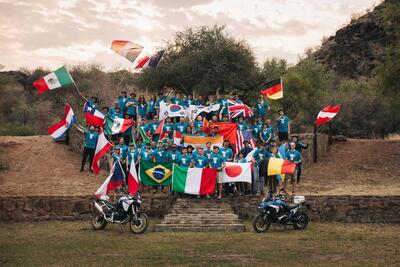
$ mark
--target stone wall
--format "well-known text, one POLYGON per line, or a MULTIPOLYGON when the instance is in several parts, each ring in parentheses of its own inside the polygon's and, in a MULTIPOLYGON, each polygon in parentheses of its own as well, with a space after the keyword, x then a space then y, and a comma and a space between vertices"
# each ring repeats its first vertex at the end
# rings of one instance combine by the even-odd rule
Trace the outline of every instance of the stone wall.
MULTIPOLYGON (((307 213, 312 221, 317 222, 374 223, 400 223, 400 196, 306 196, 306 200, 311 206, 307 213)), ((92 204, 94 199, 92 196, 56 197, 58 196, 36 197, 4 197, 0 198, 0 221, 30 221, 53 220, 88 220, 91 215, 92 204)), ((156 218, 161 218, 168 213, 176 198, 167 195, 157 196, 144 194, 142 208, 149 216, 156 218)), ((236 197, 226 198, 221 201, 230 203, 236 213, 242 218, 251 218, 255 215, 257 206, 260 202, 262 198, 255 196, 236 197)))
MULTIPOLYGON (((31 196, 27 197, 0 197, 0 221, 31 221, 54 220, 86 220, 90 219, 95 198, 92 196, 73 196, 69 197, 49 196, 31 196)), ((161 196, 143 197, 142 210, 152 217, 162 217, 170 209, 173 198, 167 195, 161 196)))
MULTIPOLYGON (((306 200, 310 205, 310 209, 305 211, 313 222, 330 222, 361 223, 400 223, 400 196, 306 196, 306 200)), ((236 214, 237 214, 242 218, 252 218, 257 212, 256 208, 261 201, 261 197, 247 197, 232 198, 229 200, 236 214)))

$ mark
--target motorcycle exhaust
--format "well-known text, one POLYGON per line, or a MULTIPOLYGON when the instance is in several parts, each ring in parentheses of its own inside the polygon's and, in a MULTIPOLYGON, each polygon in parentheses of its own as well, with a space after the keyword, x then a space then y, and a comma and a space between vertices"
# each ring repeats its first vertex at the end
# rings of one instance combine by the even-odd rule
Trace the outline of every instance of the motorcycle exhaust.
POLYGON ((94 205, 97 210, 105 216, 103 217, 106 217, 102 208, 97 202, 94 202, 94 205))

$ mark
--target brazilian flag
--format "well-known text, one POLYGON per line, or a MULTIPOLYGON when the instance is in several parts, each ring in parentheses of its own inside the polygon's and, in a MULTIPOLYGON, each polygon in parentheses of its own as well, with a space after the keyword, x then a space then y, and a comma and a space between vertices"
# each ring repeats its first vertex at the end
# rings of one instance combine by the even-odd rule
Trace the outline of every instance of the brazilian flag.
POLYGON ((173 162, 170 162, 161 164, 152 162, 142 161, 140 163, 140 179, 142 184, 147 185, 155 186, 162 185, 170 185, 172 180, 172 170, 173 162))

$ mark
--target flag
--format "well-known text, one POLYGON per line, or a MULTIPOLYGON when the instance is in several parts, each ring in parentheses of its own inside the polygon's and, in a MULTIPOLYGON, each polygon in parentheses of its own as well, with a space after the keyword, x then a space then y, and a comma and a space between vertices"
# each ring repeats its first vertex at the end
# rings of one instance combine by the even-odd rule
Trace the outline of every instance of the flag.
POLYGON ((106 116, 105 117, 105 127, 104 131, 108 134, 116 134, 125 132, 131 125, 132 127, 133 121, 130 119, 116 118, 112 118, 112 117, 108 115, 106 116))
POLYGON ((138 131, 141 136, 143 140, 143 144, 145 144, 149 143, 152 137, 150 133, 149 132, 145 132, 143 128, 144 127, 140 127, 139 125, 138 130, 138 131))
POLYGON ((251 162, 252 160, 252 158, 254 154, 257 150, 258 148, 255 147, 252 151, 249 152, 245 158, 247 162, 251 162))
POLYGON ((164 144, 166 144, 168 142, 169 136, 169 135, 171 131, 168 131, 164 132, 158 135, 156 139, 156 143, 161 142, 164 144))
POLYGON ((213 104, 215 105, 203 106, 189 105, 189 117, 193 122, 197 117, 197 116, 204 112, 204 113, 208 113, 215 112, 219 110, 221 106, 220 104, 213 104))
POLYGON ((183 134, 175 130, 173 134, 173 144, 177 145, 178 146, 182 146, 182 142, 183 134))
POLYGON ((99 198, 106 195, 110 192, 115 189, 119 186, 124 184, 125 182, 125 174, 120 162, 116 161, 113 166, 114 166, 114 171, 110 173, 110 174, 99 188, 95 193, 95 197, 99 198))
POLYGON ((174 164, 173 168, 172 185, 172 191, 188 194, 197 195, 213 194, 215 190, 216 179, 217 173, 217 169, 213 168, 195 168, 181 167, 175 164, 174 164))
POLYGON ((32 85, 37 89, 39 93, 42 93, 46 91, 55 89, 72 84, 74 82, 71 76, 65 66, 62 67, 53 72, 48 74, 40 79, 35 81, 32 85))
POLYGON ((186 118, 188 116, 188 112, 186 107, 175 104, 168 104, 164 102, 160 102, 160 110, 159 119, 160 121, 168 117, 182 117, 186 118))
POLYGON ((188 135, 184 135, 183 138, 184 142, 184 146, 186 146, 186 147, 190 145, 194 147, 198 145, 199 145, 206 146, 204 145, 208 142, 211 142, 211 145, 214 146, 222 147, 224 139, 222 135, 220 135, 213 137, 194 136, 188 135))
POLYGON ((249 142, 249 146, 252 148, 255 148, 256 146, 255 142, 252 135, 251 131, 243 131, 237 130, 237 144, 236 142, 237 154, 244 146, 243 142, 245 141, 245 140, 249 142))
POLYGON ((141 161, 140 164, 139 174, 140 176, 140 181, 145 185, 156 185, 154 186, 163 185, 171 185, 172 167, 173 163, 171 162, 161 164, 152 162, 145 161, 141 161))
POLYGON ((239 130, 237 130, 236 133, 236 139, 237 137, 236 146, 236 151, 239 152, 244 146, 243 141, 244 143, 244 139, 241 131, 239 130))
POLYGON ((295 172, 296 164, 288 160, 286 160, 278 158, 269 158, 268 167, 268 176, 272 175, 287 174, 293 174, 294 170, 295 172))
POLYGON ((93 125, 101 127, 104 125, 104 119, 105 117, 103 113, 102 113, 98 110, 89 102, 85 102, 84 108, 84 112, 86 119, 86 120, 89 125, 93 125))
POLYGON ((282 145, 278 147, 278 152, 282 159, 286 159, 286 148, 287 144, 285 143, 282 144, 282 145))
POLYGON ((49 134, 51 135, 53 139, 58 139, 63 136, 66 131, 76 122, 76 118, 72 109, 68 103, 65 106, 65 113, 63 118, 58 122, 52 126, 47 129, 49 134))
POLYGON ((318 126, 329 121, 335 117, 340 111, 341 106, 339 105, 335 105, 337 106, 327 106, 320 111, 315 122, 316 125, 318 126))
POLYGON ((142 50, 143 46, 133 42, 122 40, 113 40, 111 45, 111 49, 115 52, 121 56, 126 58, 127 59, 132 62, 134 62, 142 50))
POLYGON ((271 99, 275 100, 278 99, 283 98, 283 87, 282 78, 280 78, 266 83, 261 86, 261 94, 266 96, 271 99))
POLYGON ((250 108, 246 104, 240 103, 236 101, 232 100, 228 100, 228 109, 230 118, 243 117, 248 118, 253 116, 253 113, 250 108))
POLYGON ((100 161, 100 160, 113 146, 107 139, 103 132, 101 128, 100 127, 100 132, 97 143, 94 156, 93 158, 92 167, 93 170, 95 175, 97 175, 98 174, 100 170, 100 165, 99 167, 100 161))
POLYGON ((136 193, 140 186, 136 169, 134 159, 132 159, 128 176, 128 180, 127 181, 128 185, 128 190, 130 194, 130 195, 134 195, 136 193))
POLYGON ((164 125, 165 123, 165 119, 163 119, 159 124, 155 132, 155 134, 162 134, 163 132, 164 125))
POLYGON ((222 182, 225 183, 238 182, 242 182, 251 183, 251 163, 239 163, 228 162, 224 163, 226 164, 225 168, 223 168, 222 173, 222 182))
POLYGON ((228 140, 229 142, 232 146, 235 151, 236 149, 237 139, 236 134, 237 129, 237 125, 236 123, 226 122, 217 122, 219 123, 214 123, 210 125, 210 130, 212 133, 214 128, 216 125, 219 129, 218 134, 222 136, 223 136, 224 140, 228 140))
POLYGON ((136 65, 135 68, 135 69, 139 69, 149 67, 153 67, 153 68, 157 67, 163 56, 165 51, 163 50, 159 50, 161 51, 158 51, 152 55, 146 55, 138 60, 136 65))

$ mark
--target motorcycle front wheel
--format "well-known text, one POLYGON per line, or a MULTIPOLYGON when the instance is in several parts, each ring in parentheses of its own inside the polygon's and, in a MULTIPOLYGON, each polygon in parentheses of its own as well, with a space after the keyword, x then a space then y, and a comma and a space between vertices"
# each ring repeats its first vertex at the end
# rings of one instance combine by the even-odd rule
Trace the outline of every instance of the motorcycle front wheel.
POLYGON ((93 229, 96 230, 102 230, 106 227, 107 223, 107 222, 104 217, 103 214, 94 214, 91 220, 91 224, 93 229))
POLYGON ((294 229, 299 230, 305 229, 308 225, 309 220, 308 215, 302 212, 297 212, 293 220, 293 225, 294 229))
POLYGON ((138 213, 137 218, 137 220, 134 220, 132 217, 129 224, 131 232, 135 234, 142 234, 147 231, 148 225, 148 218, 146 214, 144 213, 138 213))
POLYGON ((264 220, 265 214, 258 214, 254 217, 253 222, 253 228, 256 233, 260 233, 268 231, 268 230, 270 227, 271 223, 268 217, 265 219, 264 220))

